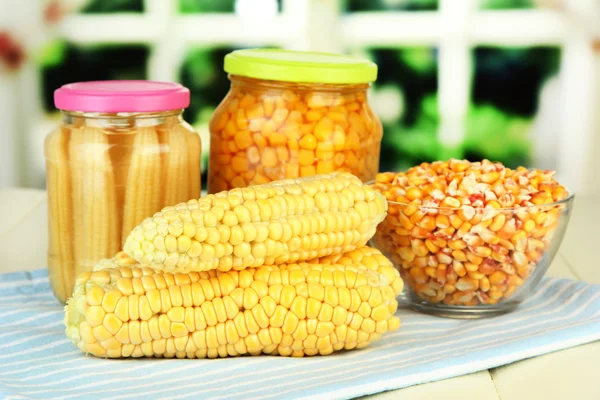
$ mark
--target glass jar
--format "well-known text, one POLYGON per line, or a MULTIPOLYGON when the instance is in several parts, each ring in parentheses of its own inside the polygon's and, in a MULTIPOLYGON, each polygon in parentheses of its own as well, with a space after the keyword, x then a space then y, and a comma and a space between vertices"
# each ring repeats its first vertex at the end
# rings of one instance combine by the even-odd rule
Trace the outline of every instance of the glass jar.
POLYGON ((45 139, 45 151, 47 175, 49 234, 48 266, 50 282, 56 297, 63 302, 71 295, 76 275, 82 271, 90 270, 99 259, 115 256, 131 229, 164 207, 200 197, 200 162, 201 148, 200 137, 182 118, 183 109, 189 105, 189 90, 176 83, 141 81, 101 81, 76 83, 63 86, 55 92, 55 106, 62 111, 62 124, 45 139))
POLYGON ((364 181, 373 180, 378 171, 382 128, 381 123, 367 102, 367 90, 376 77, 377 68, 374 63, 342 55, 278 50, 251 49, 234 51, 225 57, 224 70, 228 72, 231 83, 230 91, 214 113, 210 123, 211 142, 209 164, 208 192, 212 193, 281 179, 309 176, 336 171, 344 171, 352 173, 364 181))

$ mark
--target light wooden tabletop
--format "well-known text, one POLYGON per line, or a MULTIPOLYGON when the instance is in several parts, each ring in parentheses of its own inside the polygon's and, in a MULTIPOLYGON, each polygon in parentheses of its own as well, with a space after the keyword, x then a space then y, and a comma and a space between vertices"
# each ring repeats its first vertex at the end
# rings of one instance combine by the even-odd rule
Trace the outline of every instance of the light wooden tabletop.
MULTIPOLYGON (((459 377, 425 384, 380 394, 370 397, 377 400, 390 399, 441 399, 514 400, 518 399, 535 400, 565 399, 590 400, 600 400, 600 370, 597 365, 600 358, 600 341, 518 362, 509 365, 459 377)), ((23 189, 0 190, 0 268, 1 272, 41 269, 46 265, 47 229, 46 195, 44 191, 23 189)), ((600 284, 600 266, 597 262, 596 255, 600 256, 600 245, 598 241, 600 225, 600 198, 582 197, 576 199, 570 224, 561 248, 547 275, 580 280, 600 284)))

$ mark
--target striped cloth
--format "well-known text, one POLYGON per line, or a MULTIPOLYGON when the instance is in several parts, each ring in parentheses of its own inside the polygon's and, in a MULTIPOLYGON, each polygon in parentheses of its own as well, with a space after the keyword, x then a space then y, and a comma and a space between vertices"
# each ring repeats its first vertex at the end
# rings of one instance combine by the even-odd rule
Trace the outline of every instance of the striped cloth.
POLYGON ((599 339, 600 335, 600 286, 562 279, 544 279, 536 293, 512 314, 485 320, 453 320, 423 315, 407 310, 398 311, 403 324, 400 330, 385 336, 383 340, 367 348, 329 356, 298 359, 262 356, 212 360, 178 360, 150 359, 106 360, 83 356, 63 335, 63 308, 52 296, 45 269, 32 272, 0 275, 0 398, 5 399, 185 399, 317 399, 345 399, 447 378, 482 370, 599 339))

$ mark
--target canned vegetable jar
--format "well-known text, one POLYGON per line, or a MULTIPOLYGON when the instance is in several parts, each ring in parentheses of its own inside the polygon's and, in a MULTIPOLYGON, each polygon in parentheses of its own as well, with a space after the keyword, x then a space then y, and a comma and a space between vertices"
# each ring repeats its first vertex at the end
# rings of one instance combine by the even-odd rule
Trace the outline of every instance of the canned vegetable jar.
POLYGON ((134 227, 162 208, 200 196, 200 162, 201 148, 200 137, 182 118, 183 109, 189 105, 190 97, 188 89, 176 83, 145 81, 98 81, 68 84, 58 89, 54 97, 56 107, 62 111, 62 125, 46 138, 45 149, 47 176, 49 235, 48 268, 52 288, 57 298, 63 302, 72 294, 76 273, 91 269, 98 260, 111 257, 121 248, 122 242, 134 227))
POLYGON ((266 49, 235 50, 225 57, 224 66, 231 82, 230 91, 214 113, 210 123, 211 142, 210 149, 208 188, 209 193, 273 181, 278 179, 300 177, 339 171, 350 172, 364 181, 373 180, 378 170, 382 129, 380 121, 367 102, 367 89, 377 76, 377 66, 372 62, 343 55, 266 49))

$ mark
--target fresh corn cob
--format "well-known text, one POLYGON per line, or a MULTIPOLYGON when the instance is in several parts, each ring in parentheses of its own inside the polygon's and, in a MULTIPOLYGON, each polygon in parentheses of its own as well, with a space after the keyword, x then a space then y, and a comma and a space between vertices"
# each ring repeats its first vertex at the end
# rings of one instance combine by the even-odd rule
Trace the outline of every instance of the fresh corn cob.
POLYGON ((49 242, 48 263, 49 275, 53 291, 56 297, 64 303, 73 291, 75 274, 73 254, 73 221, 71 217, 71 184, 69 174, 68 145, 70 134, 69 129, 59 129, 48 136, 46 144, 48 204, 49 226, 49 242))
POLYGON ((158 136, 161 147, 165 147, 161 150, 161 190, 162 194, 161 205, 164 206, 175 204, 185 201, 191 197, 189 193, 189 154, 186 137, 189 133, 179 125, 175 125, 169 128, 158 130, 158 136))
POLYGON ((90 270, 98 260, 104 259, 118 250, 120 242, 119 236, 114 183, 114 175, 110 158, 108 153, 109 145, 107 136, 101 129, 92 127, 84 127, 73 131, 69 147, 69 151, 74 221, 75 264, 76 272, 90 270))
POLYGON ((65 309, 66 334, 81 351, 100 357, 118 358, 122 357, 211 358, 261 353, 286 356, 326 355, 338 350, 365 347, 388 331, 394 331, 401 325, 394 313, 397 308, 396 298, 404 284, 390 262, 376 249, 364 247, 348 253, 306 263, 271 266, 228 272, 213 271, 170 274, 145 268, 119 266, 132 261, 124 257, 106 261, 100 268, 112 265, 119 267, 84 273, 78 277, 75 290, 65 309))
POLYGON ((160 210, 161 193, 162 191, 160 186, 161 170, 160 150, 157 132, 153 127, 140 127, 135 136, 134 143, 134 149, 131 159, 131 164, 129 168, 123 220, 123 237, 127 237, 132 229, 146 217, 160 210))
POLYGON ((383 196, 361 182, 358 178, 348 173, 334 173, 305 178, 281 180, 267 184, 231 190, 163 209, 134 229, 125 242, 124 251, 141 263, 163 271, 204 271, 214 269, 225 271, 307 260, 332 254, 350 251, 365 245, 374 234, 376 227, 386 216, 387 204, 383 196))

